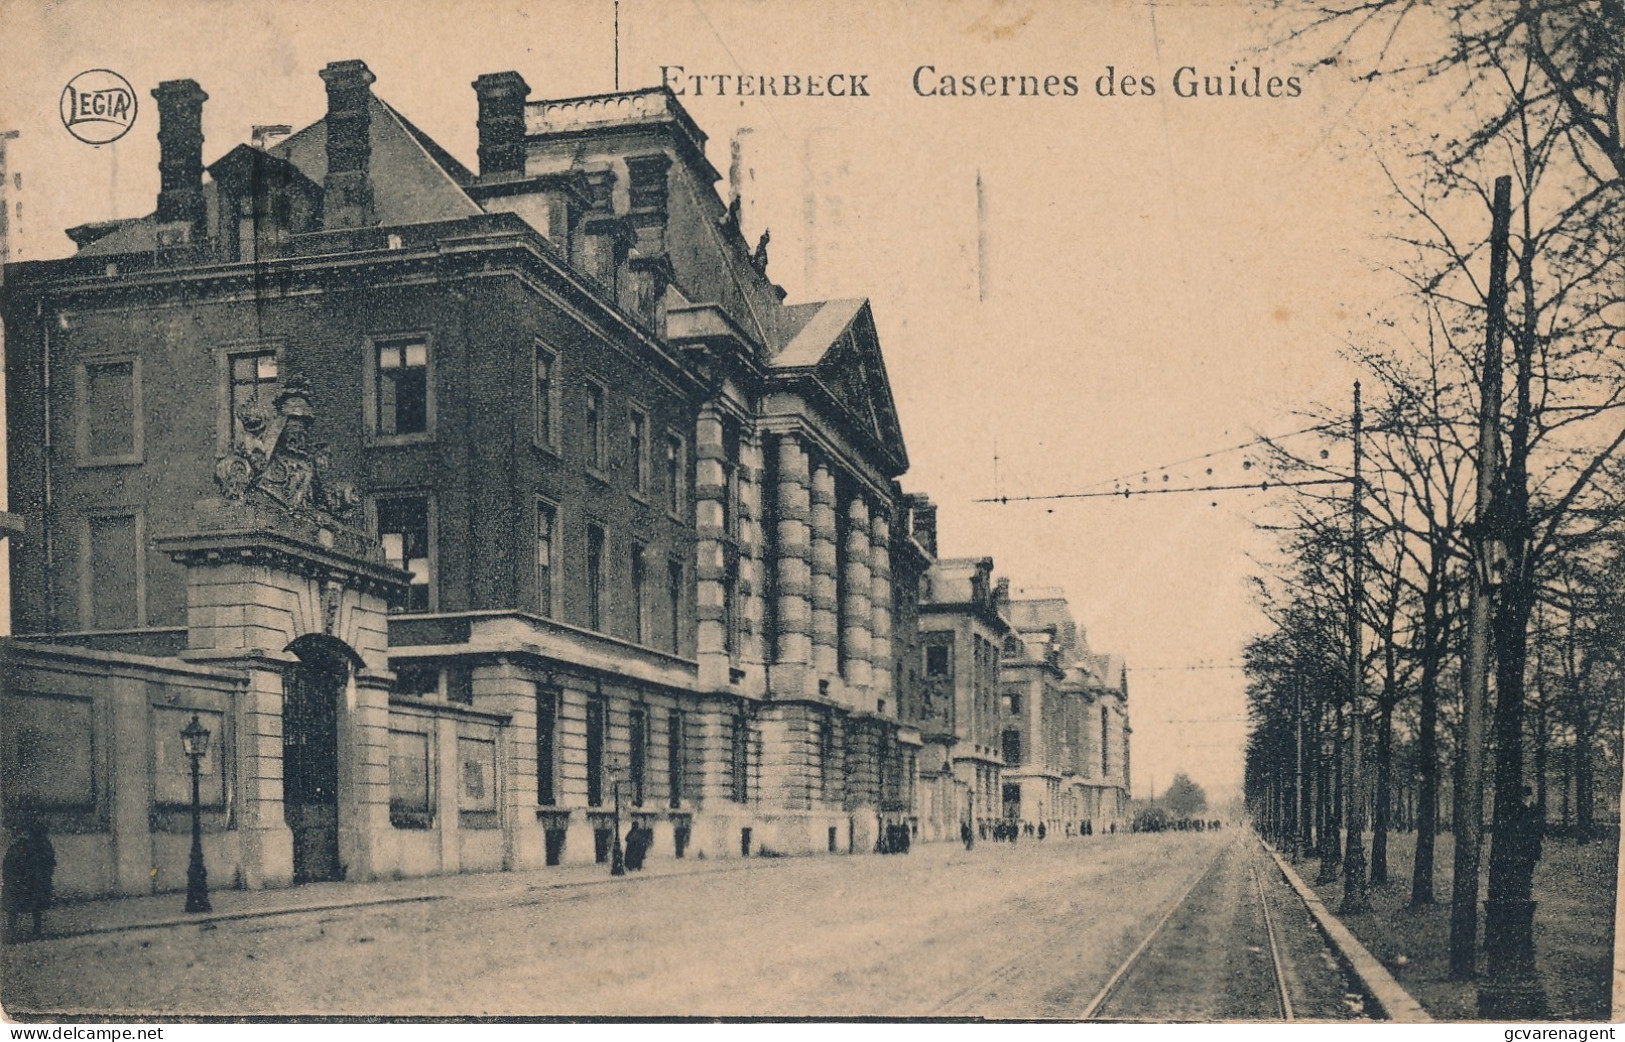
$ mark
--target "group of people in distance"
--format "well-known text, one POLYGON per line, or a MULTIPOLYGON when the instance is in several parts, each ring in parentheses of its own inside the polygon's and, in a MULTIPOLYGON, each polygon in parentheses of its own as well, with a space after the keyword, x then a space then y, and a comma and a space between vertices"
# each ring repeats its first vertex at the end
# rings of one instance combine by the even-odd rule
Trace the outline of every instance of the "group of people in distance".
MULTIPOLYGON (((1042 840, 1047 839, 1049 828, 1045 822, 1035 823, 1013 819, 1000 819, 990 824, 985 821, 979 822, 976 835, 984 841, 991 839, 996 842, 1015 842, 1023 835, 1042 840)), ((1065 836, 1069 838, 1076 836, 1080 837, 1093 835, 1093 820, 1084 820, 1074 824, 1069 821, 1064 823, 1065 836)), ((961 822, 960 837, 968 850, 974 843, 970 822, 961 822)), ((1108 829, 1115 834, 1115 824, 1111 824, 1108 829)))

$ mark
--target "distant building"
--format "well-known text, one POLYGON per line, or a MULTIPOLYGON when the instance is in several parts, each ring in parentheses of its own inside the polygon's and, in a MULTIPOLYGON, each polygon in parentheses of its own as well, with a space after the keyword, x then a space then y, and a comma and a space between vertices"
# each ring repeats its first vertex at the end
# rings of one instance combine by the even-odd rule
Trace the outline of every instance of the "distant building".
POLYGON ((1015 632, 1006 639, 1001 668, 1001 744, 1004 755, 1003 800, 1006 816, 1032 822, 1044 821, 1049 830, 1091 821, 1098 828, 1124 822, 1131 790, 1126 670, 1117 658, 1092 654, 1062 591, 1046 587, 1018 589, 1004 601, 1015 632))

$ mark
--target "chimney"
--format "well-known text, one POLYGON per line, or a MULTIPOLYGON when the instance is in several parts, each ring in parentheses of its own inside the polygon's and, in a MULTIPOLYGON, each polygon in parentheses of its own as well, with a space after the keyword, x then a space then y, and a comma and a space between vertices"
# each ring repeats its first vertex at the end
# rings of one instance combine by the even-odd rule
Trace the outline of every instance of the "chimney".
POLYGON ((657 331, 661 330, 663 323, 662 305, 666 288, 672 280, 667 243, 668 199, 668 176, 671 160, 664 152, 627 157, 629 211, 628 220, 635 236, 634 251, 628 259, 628 280, 621 292, 621 306, 657 331))
POLYGON ((1007 610, 1010 602, 1010 581, 1008 577, 999 577, 995 583, 994 600, 997 607, 1001 610, 1007 610))
POLYGON ((481 74, 472 84, 478 98, 478 155, 480 178, 490 180, 523 176, 525 166, 525 106, 531 88, 516 71, 481 74))
POLYGON ((934 558, 937 554, 937 507, 926 494, 912 494, 908 497, 912 529, 911 534, 914 540, 934 558))
POLYGON ((159 105, 160 189, 157 202, 157 221, 161 224, 184 222, 189 225, 193 242, 204 236, 206 217, 206 205, 203 193, 202 132, 202 104, 209 97, 193 79, 163 81, 151 93, 159 105))
POLYGON ((616 216, 613 204, 615 177, 611 170, 591 170, 582 175, 588 199, 588 211, 580 225, 581 247, 576 253, 580 256, 582 269, 601 284, 613 300, 619 298, 620 268, 632 243, 632 233, 625 220, 616 216))
POLYGON ((323 223, 326 229, 365 227, 375 223, 369 171, 370 162, 371 86, 376 78, 361 60, 332 62, 319 73, 327 86, 328 106, 326 118, 327 171, 324 184, 323 223))

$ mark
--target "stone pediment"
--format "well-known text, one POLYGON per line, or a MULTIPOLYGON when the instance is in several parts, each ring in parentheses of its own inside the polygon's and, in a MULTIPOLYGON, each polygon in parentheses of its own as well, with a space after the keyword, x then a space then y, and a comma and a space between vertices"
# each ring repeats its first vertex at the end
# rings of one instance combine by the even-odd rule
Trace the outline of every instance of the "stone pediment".
POLYGON ((907 468, 907 454, 869 302, 863 299, 830 301, 802 307, 817 309, 772 361, 772 370, 790 379, 811 377, 826 391, 833 407, 845 414, 853 427, 881 449, 899 473, 907 468))

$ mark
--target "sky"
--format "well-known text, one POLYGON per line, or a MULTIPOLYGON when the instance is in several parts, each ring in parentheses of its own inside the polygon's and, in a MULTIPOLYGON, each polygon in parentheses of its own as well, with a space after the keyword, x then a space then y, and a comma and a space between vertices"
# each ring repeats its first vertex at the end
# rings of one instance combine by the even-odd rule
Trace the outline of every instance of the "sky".
MULTIPOLYGON (((857 295, 871 300, 912 465, 903 485, 936 500, 943 556, 989 556, 1013 585, 1062 587, 1093 649, 1128 660, 1135 795, 1161 790, 1182 770, 1218 797, 1239 787, 1246 725, 1241 646, 1264 626, 1246 582, 1272 543, 1254 528, 1271 494, 1238 492, 990 503, 985 500, 1100 490, 1250 482, 1247 451, 1215 451, 1306 426, 1301 409, 1348 399, 1354 374, 1340 353, 1398 286, 1380 270, 1386 185, 1374 157, 1401 98, 1293 49, 1284 23, 1241 1, 902 3, 625 0, 618 5, 620 88, 660 85, 665 65, 690 75, 776 76, 780 97, 738 97, 678 79, 683 104, 709 136, 708 157, 726 175, 737 131, 749 181, 743 223, 749 239, 771 228, 770 273, 795 301, 857 295), (1055 96, 942 96, 940 77, 1026 76, 1055 78, 1055 96), (862 76, 867 97, 783 96, 784 76, 862 76), (1235 66, 1236 94, 1182 97, 1173 88, 1207 74, 1227 80, 1235 66), (1256 79, 1298 77, 1296 96, 1245 97, 1256 79)), ((541 99, 615 90, 617 7, 612 0, 327 6, 293 0, 185 3, 1 0, 0 128, 20 131, 10 153, 25 208, 12 259, 42 259, 72 252, 63 227, 151 212, 158 183, 154 84, 188 76, 205 88, 205 163, 249 138, 252 125, 314 122, 326 106, 318 70, 329 61, 361 57, 376 74, 375 91, 471 167, 475 166, 475 76, 517 69, 541 99), (130 134, 112 145, 88 146, 67 135, 56 108, 64 84, 88 68, 114 69, 133 84, 143 107, 130 134)))

